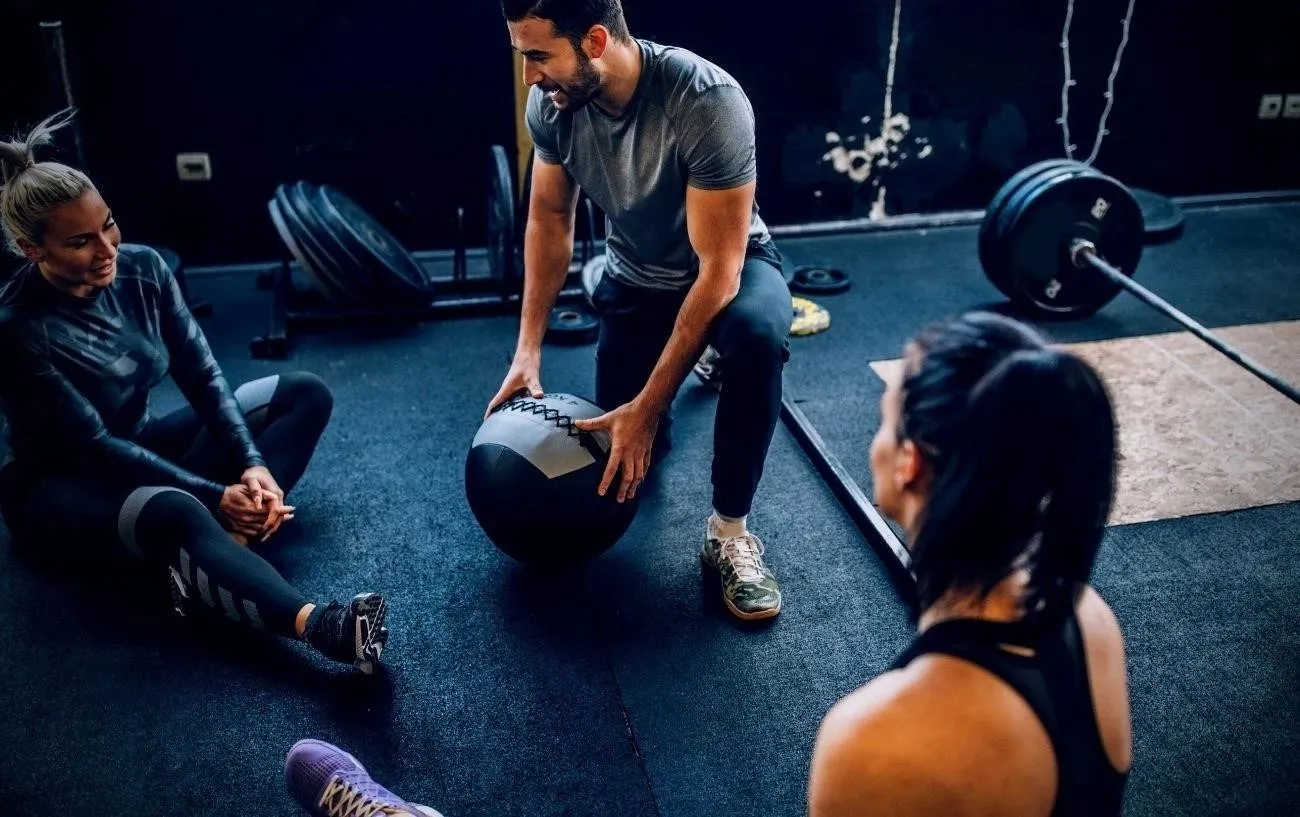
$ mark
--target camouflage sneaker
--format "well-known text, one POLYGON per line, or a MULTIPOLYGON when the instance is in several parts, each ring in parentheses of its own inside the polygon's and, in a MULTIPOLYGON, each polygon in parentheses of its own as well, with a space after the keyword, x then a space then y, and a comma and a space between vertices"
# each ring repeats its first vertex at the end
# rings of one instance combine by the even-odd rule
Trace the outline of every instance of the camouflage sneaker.
POLYGON ((770 618, 779 614, 782 604, 782 595, 774 574, 763 562, 764 545, 756 535, 748 533, 742 536, 718 539, 707 535, 700 556, 704 564, 720 573, 723 601, 734 616, 744 620, 756 620, 770 618))

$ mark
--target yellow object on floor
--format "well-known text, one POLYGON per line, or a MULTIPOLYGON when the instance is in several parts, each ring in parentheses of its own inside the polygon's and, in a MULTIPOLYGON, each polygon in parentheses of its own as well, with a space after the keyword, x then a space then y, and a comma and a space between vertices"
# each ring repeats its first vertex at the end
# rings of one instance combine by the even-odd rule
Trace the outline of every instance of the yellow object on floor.
POLYGON ((797 336, 806 336, 822 332, 828 329, 830 325, 830 316, 828 311, 823 307, 807 299, 800 297, 793 297, 794 316, 791 328, 791 334, 797 336))

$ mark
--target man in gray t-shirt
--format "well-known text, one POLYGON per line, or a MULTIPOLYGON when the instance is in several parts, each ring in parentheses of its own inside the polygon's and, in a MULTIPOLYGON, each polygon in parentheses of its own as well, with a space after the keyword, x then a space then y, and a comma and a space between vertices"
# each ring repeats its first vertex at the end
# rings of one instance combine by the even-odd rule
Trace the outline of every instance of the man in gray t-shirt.
POLYGON ((513 47, 524 57, 524 80, 530 87, 525 117, 534 146, 532 188, 524 250, 525 277, 521 326, 514 361, 490 408, 524 388, 540 398, 540 348, 549 316, 572 259, 574 214, 580 189, 607 215, 607 269, 592 299, 602 325, 596 353, 596 401, 607 413, 578 427, 608 431, 613 443, 602 490, 617 490, 620 501, 635 494, 653 462, 666 451, 672 398, 707 345, 721 355, 722 372, 713 443, 712 504, 701 552, 703 563, 719 572, 724 604, 740 619, 769 618, 781 610, 781 590, 747 521, 778 418, 792 312, 791 297, 780 270, 781 259, 755 202, 757 167, 754 111, 740 85, 722 69, 689 51, 631 37, 618 0, 548 0, 545 20, 534 12, 539 0, 501 0, 513 47))

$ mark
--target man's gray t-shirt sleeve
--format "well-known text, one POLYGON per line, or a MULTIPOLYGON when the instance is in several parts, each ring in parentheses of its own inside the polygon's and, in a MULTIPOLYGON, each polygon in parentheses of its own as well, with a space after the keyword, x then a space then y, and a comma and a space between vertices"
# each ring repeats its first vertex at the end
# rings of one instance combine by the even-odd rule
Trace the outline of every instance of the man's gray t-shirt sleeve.
POLYGON ((557 164, 561 163, 554 122, 547 120, 543 113, 542 105, 551 106, 549 99, 534 86, 529 92, 525 108, 525 120, 537 159, 549 164, 557 164))
POLYGON ((710 190, 733 188, 749 182, 757 176, 755 122, 751 106, 740 88, 729 85, 717 85, 695 96, 680 112, 677 118, 679 134, 679 151, 687 172, 687 181, 690 186, 710 190))

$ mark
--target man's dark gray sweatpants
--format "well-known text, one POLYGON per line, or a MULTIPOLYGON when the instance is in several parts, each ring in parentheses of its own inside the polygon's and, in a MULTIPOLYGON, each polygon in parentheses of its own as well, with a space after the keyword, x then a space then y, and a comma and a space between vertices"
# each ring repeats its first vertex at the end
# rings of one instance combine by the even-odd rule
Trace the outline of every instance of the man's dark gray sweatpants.
MULTIPOLYGON (((781 255, 773 243, 750 242, 742 270, 739 293, 712 322, 705 341, 720 354, 723 373, 715 421, 712 470, 713 510, 730 518, 749 514, 780 413, 784 364, 789 361, 789 332, 793 315, 791 295, 780 270, 781 255)), ((608 412, 632 400, 643 388, 665 348, 688 290, 664 291, 635 288, 604 276, 592 299, 601 324, 596 356, 596 403, 608 412)), ((656 449, 666 444, 672 417, 666 415, 660 421, 656 449)))

